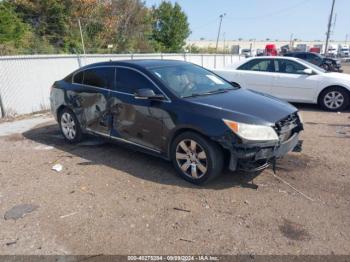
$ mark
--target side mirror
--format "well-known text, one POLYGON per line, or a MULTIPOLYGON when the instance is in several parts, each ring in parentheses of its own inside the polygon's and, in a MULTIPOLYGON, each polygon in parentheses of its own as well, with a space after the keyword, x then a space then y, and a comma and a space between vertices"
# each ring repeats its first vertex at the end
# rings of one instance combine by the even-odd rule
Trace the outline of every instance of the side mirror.
POLYGON ((142 99, 159 100, 164 100, 164 96, 159 94, 160 95, 153 93, 155 92, 151 89, 137 89, 134 95, 135 99, 142 99))
POLYGON ((304 68, 303 73, 307 75, 312 75, 313 74, 313 70, 309 68, 305 69, 304 68))

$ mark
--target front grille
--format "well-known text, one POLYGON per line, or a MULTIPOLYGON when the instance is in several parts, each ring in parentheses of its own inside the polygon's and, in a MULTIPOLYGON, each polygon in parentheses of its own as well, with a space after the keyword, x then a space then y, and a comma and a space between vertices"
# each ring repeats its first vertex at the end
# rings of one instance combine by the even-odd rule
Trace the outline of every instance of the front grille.
POLYGON ((275 129, 278 135, 281 142, 287 141, 296 131, 297 133, 297 127, 300 131, 300 121, 298 116, 297 113, 294 113, 290 115, 275 123, 275 129))

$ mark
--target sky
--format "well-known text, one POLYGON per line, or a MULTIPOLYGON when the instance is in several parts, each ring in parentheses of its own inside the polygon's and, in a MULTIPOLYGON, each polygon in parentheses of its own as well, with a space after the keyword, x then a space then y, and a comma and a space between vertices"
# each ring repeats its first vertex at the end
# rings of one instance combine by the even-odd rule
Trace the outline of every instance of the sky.
MULTIPOLYGON (((216 40, 220 14, 226 13, 222 25, 222 39, 224 36, 228 40, 233 40, 241 38, 247 40, 251 39, 262 40, 268 38, 272 40, 289 40, 292 33, 294 38, 305 40, 324 40, 331 8, 332 0, 171 0, 171 2, 178 2, 186 13, 188 17, 192 33, 189 39, 194 40, 198 40, 203 37, 208 40, 216 40)), ((350 0, 336 0, 335 6, 336 22, 331 39, 344 42, 347 34, 350 42, 350 0)), ((158 5, 163 0, 145 0, 148 6, 158 5)))

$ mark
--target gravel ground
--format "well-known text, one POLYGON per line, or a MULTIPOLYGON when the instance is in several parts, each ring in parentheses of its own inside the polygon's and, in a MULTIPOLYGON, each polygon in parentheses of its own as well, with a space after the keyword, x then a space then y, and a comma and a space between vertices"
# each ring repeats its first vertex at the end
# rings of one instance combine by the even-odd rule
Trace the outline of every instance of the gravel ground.
POLYGON ((343 63, 342 67, 344 71, 344 73, 346 73, 350 74, 350 63, 343 63))
POLYGON ((304 152, 292 153, 277 163, 277 178, 269 168, 256 176, 240 173, 225 172, 220 178, 203 187, 192 186, 177 176, 170 163, 123 147, 94 140, 78 145, 69 145, 64 142, 54 121, 50 120, 22 134, 14 134, 0 138, 0 254, 239 254, 350 254, 350 211, 349 207, 350 165, 350 111, 339 113, 322 112, 315 106, 296 105, 301 109, 305 124, 304 141, 304 152), (26 203, 27 213, 23 218, 16 219, 16 210, 10 208, 26 203), (57 163, 64 167, 60 173, 50 169, 57 163), (252 183, 259 185, 256 190, 252 183))

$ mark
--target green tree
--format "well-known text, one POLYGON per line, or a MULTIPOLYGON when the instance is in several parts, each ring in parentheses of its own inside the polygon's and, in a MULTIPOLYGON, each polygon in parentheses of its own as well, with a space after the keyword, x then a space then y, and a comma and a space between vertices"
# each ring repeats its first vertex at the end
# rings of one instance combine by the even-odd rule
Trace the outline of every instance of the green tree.
POLYGON ((182 11, 181 6, 177 3, 173 4, 170 2, 164 1, 157 8, 153 6, 153 12, 152 39, 154 42, 155 49, 158 51, 169 52, 177 52, 181 51, 184 45, 186 40, 190 34, 189 25, 187 19, 187 15, 182 11))
POLYGON ((71 29, 71 21, 74 20, 73 9, 73 0, 42 0, 38 1, 22 0, 14 0, 10 1, 8 0, 7 3, 12 5, 13 9, 22 20, 31 27, 36 36, 39 37, 42 42, 48 43, 58 51, 69 51, 67 50, 80 47, 76 31, 71 29))
POLYGON ((0 52, 3 54, 15 54, 16 50, 24 48, 29 46, 28 40, 32 35, 30 29, 30 27, 25 24, 18 16, 12 8, 5 2, 1 2, 0 5, 0 52))
POLYGON ((114 39, 116 46, 116 51, 121 52, 132 52, 153 51, 149 41, 149 37, 152 32, 151 21, 152 23, 150 10, 145 6, 145 3, 140 0, 113 0, 112 3, 112 14, 116 16, 117 18, 113 25, 116 30, 116 34, 114 35, 114 39))

